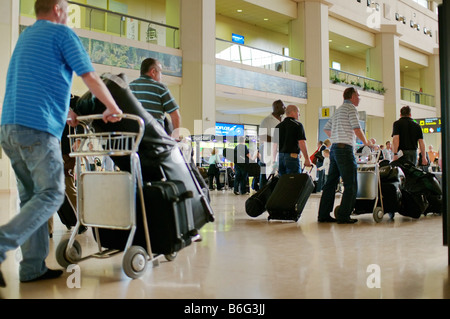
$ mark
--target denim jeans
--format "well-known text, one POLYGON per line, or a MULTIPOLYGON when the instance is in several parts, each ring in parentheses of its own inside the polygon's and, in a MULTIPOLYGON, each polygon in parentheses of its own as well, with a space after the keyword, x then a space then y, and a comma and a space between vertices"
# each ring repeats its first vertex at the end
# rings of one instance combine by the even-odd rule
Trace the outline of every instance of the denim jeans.
POLYGON ((242 194, 246 194, 246 188, 248 176, 248 172, 243 168, 237 165, 235 167, 235 173, 234 188, 234 192, 242 194))
POLYGON ((291 157, 290 153, 279 153, 278 157, 279 163, 278 170, 279 176, 286 174, 301 173, 300 165, 300 161, 298 157, 296 158, 291 157))
POLYGON ((20 264, 19 273, 19 280, 24 281, 32 280, 44 274, 47 270, 45 260, 49 252, 49 245, 48 220, 60 207, 64 199, 64 181, 63 164, 59 139, 48 133, 18 125, 2 125, 0 133, 1 144, 5 153, 9 157, 16 176, 20 203, 20 212, 13 217, 7 224, 0 226, 0 263, 6 259, 6 252, 15 249, 20 246, 23 258, 20 264))
POLYGON ((350 216, 354 209, 357 195, 357 165, 352 146, 348 145, 341 148, 334 144, 333 143, 330 153, 330 166, 326 181, 324 185, 320 203, 318 216, 319 220, 328 218, 333 210, 336 190, 338 184, 341 178, 342 178, 344 189, 339 210, 339 216, 335 216, 337 220, 346 220, 350 218, 350 216))

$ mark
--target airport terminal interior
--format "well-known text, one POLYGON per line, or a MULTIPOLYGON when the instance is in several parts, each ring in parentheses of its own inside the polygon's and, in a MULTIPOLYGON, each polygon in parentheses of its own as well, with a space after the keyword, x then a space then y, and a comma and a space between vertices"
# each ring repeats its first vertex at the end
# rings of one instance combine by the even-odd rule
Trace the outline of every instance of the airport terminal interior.
MULTIPOLYGON (((403 106, 410 106, 413 118, 421 125, 427 150, 433 150, 442 156, 440 55, 438 11, 443 1, 417 0, 78 0, 69 2, 68 24, 76 32, 87 51, 98 74, 124 74, 129 82, 139 77, 140 62, 149 56, 161 61, 164 82, 180 106, 182 125, 180 134, 193 150, 193 159, 201 171, 207 170, 212 149, 216 148, 226 167, 233 168, 232 160, 226 156, 226 150, 235 147, 238 136, 243 135, 251 152, 255 153, 259 146, 258 130, 262 120, 272 112, 272 104, 276 99, 299 107, 300 119, 305 128, 309 156, 316 150, 318 141, 327 139, 323 127, 343 101, 342 94, 347 87, 357 87, 361 98, 358 110, 360 123, 367 137, 382 145, 392 140, 392 126, 403 106)), ((298 221, 268 220, 267 212, 252 218, 246 212, 246 202, 256 191, 250 187, 248 194, 237 195, 229 188, 210 190, 210 198, 215 220, 204 225, 199 231, 201 239, 178 252, 173 260, 160 256, 148 263, 142 275, 132 280, 123 270, 123 252, 106 258, 89 258, 64 269, 57 260, 58 245, 71 236, 73 229, 66 227, 55 212, 47 262, 48 268, 65 270, 60 278, 27 283, 19 282, 20 248, 10 252, 0 267, 8 287, 0 288, 0 298, 11 299, 450 299, 449 249, 445 242, 447 212, 422 214, 418 219, 395 213, 392 219, 387 213, 378 221, 372 213, 351 216, 359 221, 353 224, 318 223, 317 216, 321 192, 312 192, 298 221)), ((34 23, 33 0, 2 0, 5 9, 0 12, 0 32, 3 44, 0 48, 0 69, 6 70, 17 39, 23 30, 34 23)), ((7 158, 0 147, 0 225, 7 223, 18 211, 17 190, 14 173, 7 158)), ((91 226, 87 231, 76 236, 84 257, 95 253, 98 248, 91 226)), ((81 79, 75 75, 71 93, 81 97, 88 90, 81 79)), ((437 161, 428 169, 441 178, 446 163, 439 165, 437 161)), ((5 94, 6 71, 0 77, 0 104, 5 94)), ((339 204, 343 192, 336 191, 335 206, 339 204)))

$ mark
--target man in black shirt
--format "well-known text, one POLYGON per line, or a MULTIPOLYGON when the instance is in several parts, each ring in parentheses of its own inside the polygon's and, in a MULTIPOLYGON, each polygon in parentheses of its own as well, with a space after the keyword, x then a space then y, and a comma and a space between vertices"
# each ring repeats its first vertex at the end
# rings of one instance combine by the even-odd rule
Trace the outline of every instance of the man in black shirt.
POLYGON ((410 161, 416 166, 418 161, 417 146, 419 144, 420 148, 420 152, 422 155, 422 161, 421 165, 427 165, 425 146, 422 130, 419 124, 413 121, 411 117, 411 110, 409 106, 403 106, 400 111, 400 119, 394 122, 392 135, 393 139, 393 160, 398 160, 398 153, 401 149, 404 158, 410 161))
POLYGON ((307 149, 305 133, 303 125, 298 121, 299 117, 299 110, 297 106, 293 105, 288 105, 286 109, 286 117, 281 123, 276 126, 273 142, 274 142, 274 161, 277 162, 277 147, 278 149, 278 171, 280 176, 284 174, 295 173, 301 173, 300 160, 300 150, 304 156, 305 166, 311 167, 311 164, 307 149))

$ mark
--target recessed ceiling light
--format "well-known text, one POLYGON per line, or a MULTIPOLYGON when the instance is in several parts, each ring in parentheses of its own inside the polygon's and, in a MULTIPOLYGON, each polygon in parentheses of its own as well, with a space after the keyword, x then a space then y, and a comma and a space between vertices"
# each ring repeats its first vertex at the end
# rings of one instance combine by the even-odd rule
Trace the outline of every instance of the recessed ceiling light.
POLYGON ((268 21, 269 19, 268 18, 264 18, 264 21, 268 21))
POLYGON ((330 39, 329 38, 329 42, 332 42, 334 40, 330 39))
POLYGON ((406 65, 405 67, 406 69, 410 67, 406 65))
POLYGON ((241 9, 237 9, 237 12, 241 13, 243 10, 241 9))
POLYGON ((344 46, 347 48, 350 48, 350 46, 348 45, 344 46))

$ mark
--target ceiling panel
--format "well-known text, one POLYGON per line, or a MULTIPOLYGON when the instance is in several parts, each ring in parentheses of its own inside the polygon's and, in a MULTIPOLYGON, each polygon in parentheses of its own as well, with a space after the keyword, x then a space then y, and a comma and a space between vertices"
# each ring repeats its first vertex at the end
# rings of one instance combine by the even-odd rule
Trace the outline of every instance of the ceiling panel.
POLYGON ((293 18, 284 15, 264 8, 247 2, 242 0, 216 0, 216 13, 224 16, 266 29, 288 35, 288 24, 293 18), (242 10, 242 12, 238 12, 238 10, 242 10))

